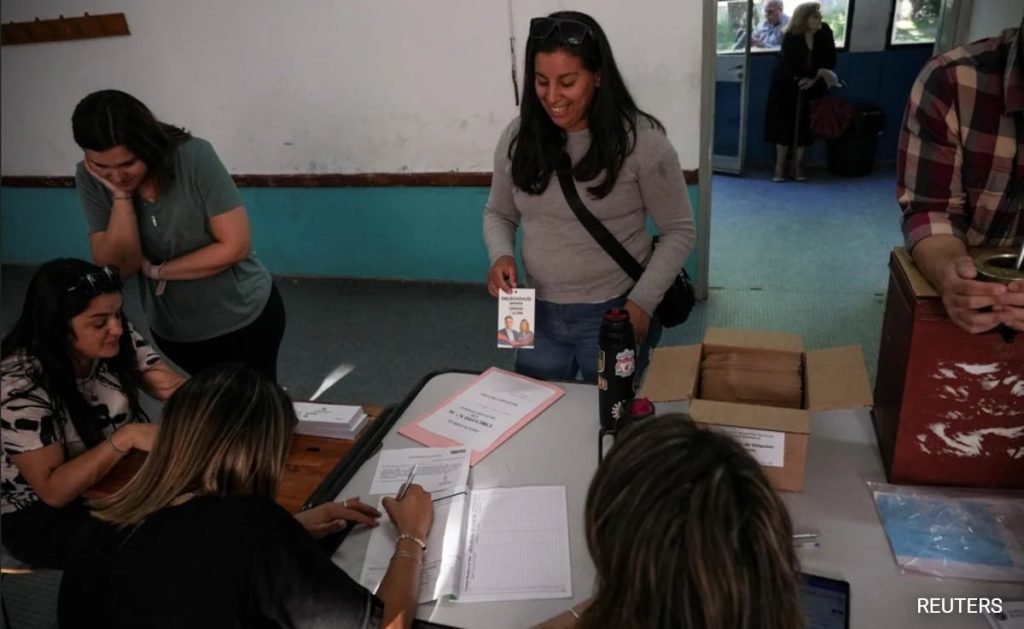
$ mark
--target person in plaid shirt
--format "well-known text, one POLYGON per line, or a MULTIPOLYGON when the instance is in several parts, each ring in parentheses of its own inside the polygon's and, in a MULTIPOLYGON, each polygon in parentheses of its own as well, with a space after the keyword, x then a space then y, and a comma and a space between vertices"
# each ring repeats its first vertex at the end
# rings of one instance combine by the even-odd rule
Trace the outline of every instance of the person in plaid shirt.
POLYGON ((1004 284, 980 282, 967 247, 1020 246, 1024 237, 1024 43, 1024 20, 1019 28, 1007 29, 1000 35, 957 48, 932 58, 921 71, 911 91, 900 136, 898 163, 898 199, 903 211, 902 229, 917 266, 936 288, 951 319, 961 328, 976 334, 1003 324, 1024 332, 1024 280, 1004 284))

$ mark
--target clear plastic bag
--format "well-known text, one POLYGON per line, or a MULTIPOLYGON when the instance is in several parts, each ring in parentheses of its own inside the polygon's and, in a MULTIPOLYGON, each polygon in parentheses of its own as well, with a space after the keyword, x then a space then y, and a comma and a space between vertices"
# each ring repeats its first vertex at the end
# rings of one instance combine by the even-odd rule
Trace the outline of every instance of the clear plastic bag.
POLYGON ((1024 492, 902 486, 869 482, 878 513, 898 565, 904 570, 942 577, 1002 581, 1024 581, 1024 492))

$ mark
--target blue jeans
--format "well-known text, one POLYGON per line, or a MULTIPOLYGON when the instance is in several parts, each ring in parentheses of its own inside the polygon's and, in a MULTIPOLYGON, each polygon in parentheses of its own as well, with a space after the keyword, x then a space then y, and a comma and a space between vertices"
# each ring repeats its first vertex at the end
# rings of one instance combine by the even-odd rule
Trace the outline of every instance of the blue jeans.
MULTIPOLYGON (((552 379, 573 380, 579 371, 584 382, 597 383, 597 358, 599 333, 604 313, 609 309, 623 307, 627 298, 623 296, 600 303, 557 304, 538 300, 535 315, 535 338, 534 349, 516 349, 515 364, 516 372, 538 379, 552 379)), ((652 318, 645 344, 639 348, 637 360, 637 376, 641 375, 649 362, 651 348, 656 346, 661 337, 662 327, 656 316, 652 318)))

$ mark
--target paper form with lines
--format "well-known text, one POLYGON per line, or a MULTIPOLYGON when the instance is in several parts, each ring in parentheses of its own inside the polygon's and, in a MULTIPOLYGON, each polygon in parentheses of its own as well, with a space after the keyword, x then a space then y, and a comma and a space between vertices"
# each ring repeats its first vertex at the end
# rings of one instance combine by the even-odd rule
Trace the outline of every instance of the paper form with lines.
MULTIPOLYGON (((472 602, 564 598, 572 597, 572 581, 569 547, 565 486, 534 486, 530 487, 478 489, 435 504, 435 520, 427 543, 428 549, 421 578, 419 603, 447 596, 458 602, 472 602)), ((392 524, 383 517, 380 525, 371 532, 360 582, 372 590, 378 586, 389 563, 397 535, 392 524)))

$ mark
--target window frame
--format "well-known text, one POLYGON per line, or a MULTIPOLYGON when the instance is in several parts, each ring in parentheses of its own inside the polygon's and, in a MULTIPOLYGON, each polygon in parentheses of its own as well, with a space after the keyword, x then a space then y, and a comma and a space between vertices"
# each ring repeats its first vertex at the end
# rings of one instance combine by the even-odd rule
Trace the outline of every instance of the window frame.
POLYGON ((938 33, 938 23, 936 32, 931 41, 923 42, 914 42, 898 43, 893 41, 895 29, 895 18, 897 6, 900 0, 892 0, 890 6, 887 30, 886 35, 886 44, 885 49, 886 51, 894 49, 902 50, 920 48, 934 48, 938 33))
MULTIPOLYGON (((850 35, 856 4, 856 0, 847 0, 846 28, 844 30, 844 39, 842 43, 836 42, 836 52, 849 52, 850 35)), ((751 47, 750 52, 751 55, 763 55, 776 54, 780 52, 781 48, 768 49, 751 47)), ((741 51, 729 51, 727 52, 720 52, 716 54, 729 54, 729 52, 743 52, 741 51)), ((793 6, 804 3, 801 1, 797 1, 793 6)))

